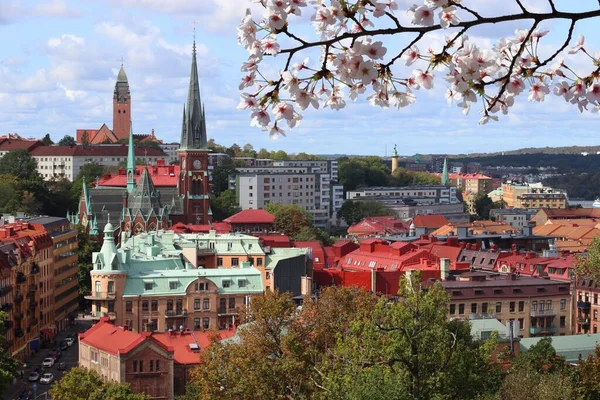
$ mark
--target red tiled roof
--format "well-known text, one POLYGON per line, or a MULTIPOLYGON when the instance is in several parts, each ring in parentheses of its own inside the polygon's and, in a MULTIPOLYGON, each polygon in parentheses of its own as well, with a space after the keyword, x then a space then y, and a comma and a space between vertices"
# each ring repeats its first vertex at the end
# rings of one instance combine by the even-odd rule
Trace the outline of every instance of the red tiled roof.
POLYGON ((404 225, 402 221, 397 220, 395 217, 387 216, 382 216, 378 217, 367 217, 355 224, 354 224, 347 229, 348 233, 352 235, 362 236, 375 235, 382 235, 406 233, 408 232, 408 228, 404 225))
POLYGON ((198 225, 188 224, 187 225, 181 222, 179 222, 169 228, 177 233, 208 233, 211 229, 215 230, 219 234, 226 233, 230 233, 230 228, 229 224, 221 222, 216 222, 212 223, 212 226, 208 224, 202 224, 198 225))
MULTIPOLYGON (((146 166, 140 165, 136 166, 136 179, 138 182, 143 170, 146 167, 153 182, 156 187, 177 187, 177 181, 180 170, 180 165, 165 165, 163 161, 161 164, 159 159, 159 164, 146 166)), ((119 170, 118 173, 109 173, 100 178, 97 182, 97 186, 122 187, 127 187, 127 181, 126 170, 119 170)))
POLYGON ((426 215, 418 215, 413 218, 412 222, 415 227, 422 228, 439 228, 447 224, 448 224, 448 220, 442 215, 434 214, 430 214, 426 215))
POLYGON ((264 210, 260 209, 255 210, 253 209, 249 209, 247 210, 243 210, 234 215, 227 218, 223 221, 232 224, 273 224, 275 221, 275 216, 271 214, 264 210))
POLYGON ((22 149, 30 151, 30 150, 42 145, 42 142, 38 140, 11 139, 0 139, 0 151, 10 151, 22 149))
MULTIPOLYGON (((67 156, 80 157, 87 156, 91 157, 98 156, 115 156, 126 157, 128 154, 128 146, 124 144, 119 145, 108 145, 86 146, 76 145, 78 146, 41 146, 34 149, 31 153, 34 156, 67 156)), ((150 147, 135 147, 135 155, 139 157, 146 156, 158 157, 166 155, 161 149, 150 147)))
POLYGON ((199 331, 186 333, 174 332, 170 334, 168 332, 162 333, 153 333, 151 337, 165 346, 173 349, 174 353, 174 362, 180 364, 199 364, 199 352, 192 351, 189 346, 190 344, 197 343, 200 349, 206 349, 213 341, 217 341, 229 338, 235 335, 235 329, 215 331, 199 331))
POLYGON ((108 317, 104 317, 98 322, 85 332, 79 335, 80 341, 94 347, 115 355, 126 353, 140 343, 144 341, 144 337, 141 335, 114 325, 110 323, 108 317))

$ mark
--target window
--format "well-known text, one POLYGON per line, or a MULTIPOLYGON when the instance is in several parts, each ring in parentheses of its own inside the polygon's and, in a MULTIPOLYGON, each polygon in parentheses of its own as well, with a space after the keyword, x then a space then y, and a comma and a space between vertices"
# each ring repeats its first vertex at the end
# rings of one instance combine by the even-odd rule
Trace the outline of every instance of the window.
POLYGON ((561 299, 560 302, 560 310, 565 310, 566 308, 566 299, 561 299))
POLYGON ((156 371, 160 371, 160 360, 156 360, 155 363, 155 365, 156 371))
POLYGON ((138 365, 137 360, 134 360, 133 363, 133 371, 134 373, 137 372, 137 367, 138 365))
POLYGON ((596 305, 598 304, 598 295, 596 292, 593 296, 593 304, 596 305))
POLYGON ((142 311, 144 312, 148 312, 149 310, 149 302, 147 300, 143 300, 145 301, 142 301, 142 311))
POLYGON ((200 318, 194 318, 194 330, 199 330, 201 329, 200 324, 200 318))
POLYGON ((108 284, 108 293, 114 293, 114 281, 109 281, 108 284))
POLYGON ((95 290, 98 296, 99 293, 100 295, 101 289, 101 283, 100 281, 96 281, 95 284, 95 290))
POLYGON ((565 316, 561 316, 560 319, 560 323, 559 321, 560 325, 559 324, 560 328, 565 328, 566 324, 566 318, 565 316))
POLYGON ((170 290, 174 290, 178 288, 178 282, 176 281, 170 281, 169 284, 169 288, 170 290))
POLYGON ((143 360, 139 360, 139 372, 143 372, 143 360))
POLYGON ((488 311, 488 303, 482 303, 481 307, 483 315, 484 313, 485 315, 488 311))
POLYGON ((459 304, 459 315, 463 315, 464 314, 464 310, 465 308, 464 304, 459 304))
POLYGON ((234 266, 238 266, 239 264, 239 258, 235 258, 235 257, 231 259, 231 265, 234 266))
POLYGON ((223 288, 229 288, 231 285, 231 281, 227 279, 222 281, 223 288))
POLYGON ((270 272, 267 271, 266 274, 266 278, 267 280, 270 279, 270 272))
POLYGON ((167 300, 167 311, 172 311, 173 309, 173 300, 167 300))
POLYGON ((223 259, 222 257, 218 257, 217 260, 217 266, 219 267, 223 266, 223 259))
POLYGON ((449 312, 451 316, 452 315, 456 314, 456 305, 454 304, 450 304, 449 308, 449 312))
POLYGON ((477 312, 477 303, 472 303, 471 306, 471 313, 476 314, 477 312))
POLYGON ((206 318, 203 318, 203 329, 209 329, 210 323, 210 319, 208 317, 204 317, 206 318))
POLYGON ((524 329, 524 320, 523 318, 519 318, 518 320, 519 324, 519 329, 522 330, 524 329))
POLYGON ((154 360, 150 360, 149 363, 149 370, 151 373, 154 369, 154 360))
POLYGON ((594 325, 593 328, 593 333, 597 333, 597 325, 594 325))
POLYGON ((194 310, 200 310, 200 303, 201 303, 200 299, 194 299, 194 310))
POLYGON ((151 311, 156 312, 158 311, 158 301, 156 300, 152 300, 151 303, 151 311))
POLYGON ((515 302, 513 301, 512 300, 509 304, 509 312, 514 313, 515 311, 515 302))
POLYGON ((204 298, 206 299, 203 299, 203 310, 209 310, 210 308, 210 300, 208 298, 204 298))
POLYGON ((523 312, 524 310, 524 301, 519 301, 518 306, 518 310, 519 312, 523 312))
POLYGON ((594 310, 593 315, 593 320, 598 320, 598 310, 594 310))
POLYGON ((247 285, 247 281, 245 279, 242 279, 238 280, 238 286, 241 288, 245 288, 247 285))
POLYGON ((496 305, 496 313, 501 313, 502 311, 502 304, 501 302, 497 302, 496 305))
MULTIPOLYGON (((261 258, 257 258, 256 262, 257 266, 262 266, 263 264, 263 259, 261 258)), ((317 261, 318 263, 318 260, 317 261)))
POLYGON ((235 297, 230 297, 229 300, 229 309, 235 309, 236 305, 236 301, 235 297))
POLYGON ((153 283, 151 282, 145 282, 144 285, 145 290, 148 291, 152 290, 153 288, 153 283))
POLYGON ((531 310, 533 311, 537 311, 537 301, 532 301, 531 310))
POLYGON ((132 301, 126 301, 126 312, 128 313, 132 313, 132 301))

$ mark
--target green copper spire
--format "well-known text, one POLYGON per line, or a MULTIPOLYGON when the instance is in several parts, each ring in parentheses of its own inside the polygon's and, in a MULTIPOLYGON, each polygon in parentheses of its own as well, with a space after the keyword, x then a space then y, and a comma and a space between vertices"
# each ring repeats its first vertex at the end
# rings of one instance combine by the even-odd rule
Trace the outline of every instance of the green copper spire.
POLYGON ((395 143, 393 152, 392 157, 398 157, 397 146, 395 143))
POLYGON ((88 208, 88 210, 85 210, 89 212, 89 206, 90 208, 89 201, 91 199, 89 199, 87 183, 86 182, 85 176, 83 176, 82 179, 82 186, 84 199, 85 203, 88 208))
POLYGON ((441 180, 441 184, 445 186, 447 186, 449 182, 449 178, 448 169, 447 160, 445 157, 444 161, 442 175, 441 180))
POLYGON ((127 191, 130 192, 134 189, 136 184, 135 175, 135 168, 136 164, 135 160, 134 145, 133 135, 132 122, 130 124, 130 130, 128 150, 127 169, 127 191))

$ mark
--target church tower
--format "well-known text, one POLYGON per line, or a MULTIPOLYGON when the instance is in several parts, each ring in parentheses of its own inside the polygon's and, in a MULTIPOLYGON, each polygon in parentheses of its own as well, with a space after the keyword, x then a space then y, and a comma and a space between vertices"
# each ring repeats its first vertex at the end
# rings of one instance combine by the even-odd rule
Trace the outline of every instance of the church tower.
POLYGON ((131 99, 129 86, 127 77, 123 67, 122 64, 119 71, 113 97, 113 133, 119 140, 127 138, 131 128, 131 99))
POLYGON ((194 39, 190 79, 187 103, 184 107, 179 154, 180 162, 180 172, 178 185, 179 195, 182 201, 183 215, 186 220, 181 222, 195 224, 206 224, 211 220, 210 201, 210 189, 208 173, 208 155, 206 127, 205 112, 200 96, 196 55, 196 45, 194 39))

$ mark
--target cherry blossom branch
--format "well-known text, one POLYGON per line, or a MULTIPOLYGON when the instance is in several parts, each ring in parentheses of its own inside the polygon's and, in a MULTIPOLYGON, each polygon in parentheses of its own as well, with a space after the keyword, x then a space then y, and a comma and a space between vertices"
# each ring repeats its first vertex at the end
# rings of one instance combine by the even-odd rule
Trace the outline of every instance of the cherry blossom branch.
POLYGON ((457 2, 458 3, 453 3, 453 5, 468 12, 476 18, 479 19, 483 19, 483 18, 480 14, 473 10, 457 2))
POLYGON ((515 0, 518 5, 524 13, 525 13, 529 12, 527 10, 522 3, 521 0, 515 0))
POLYGON ((554 0, 548 0, 549 3, 551 8, 552 12, 557 12, 554 2, 554 0))

